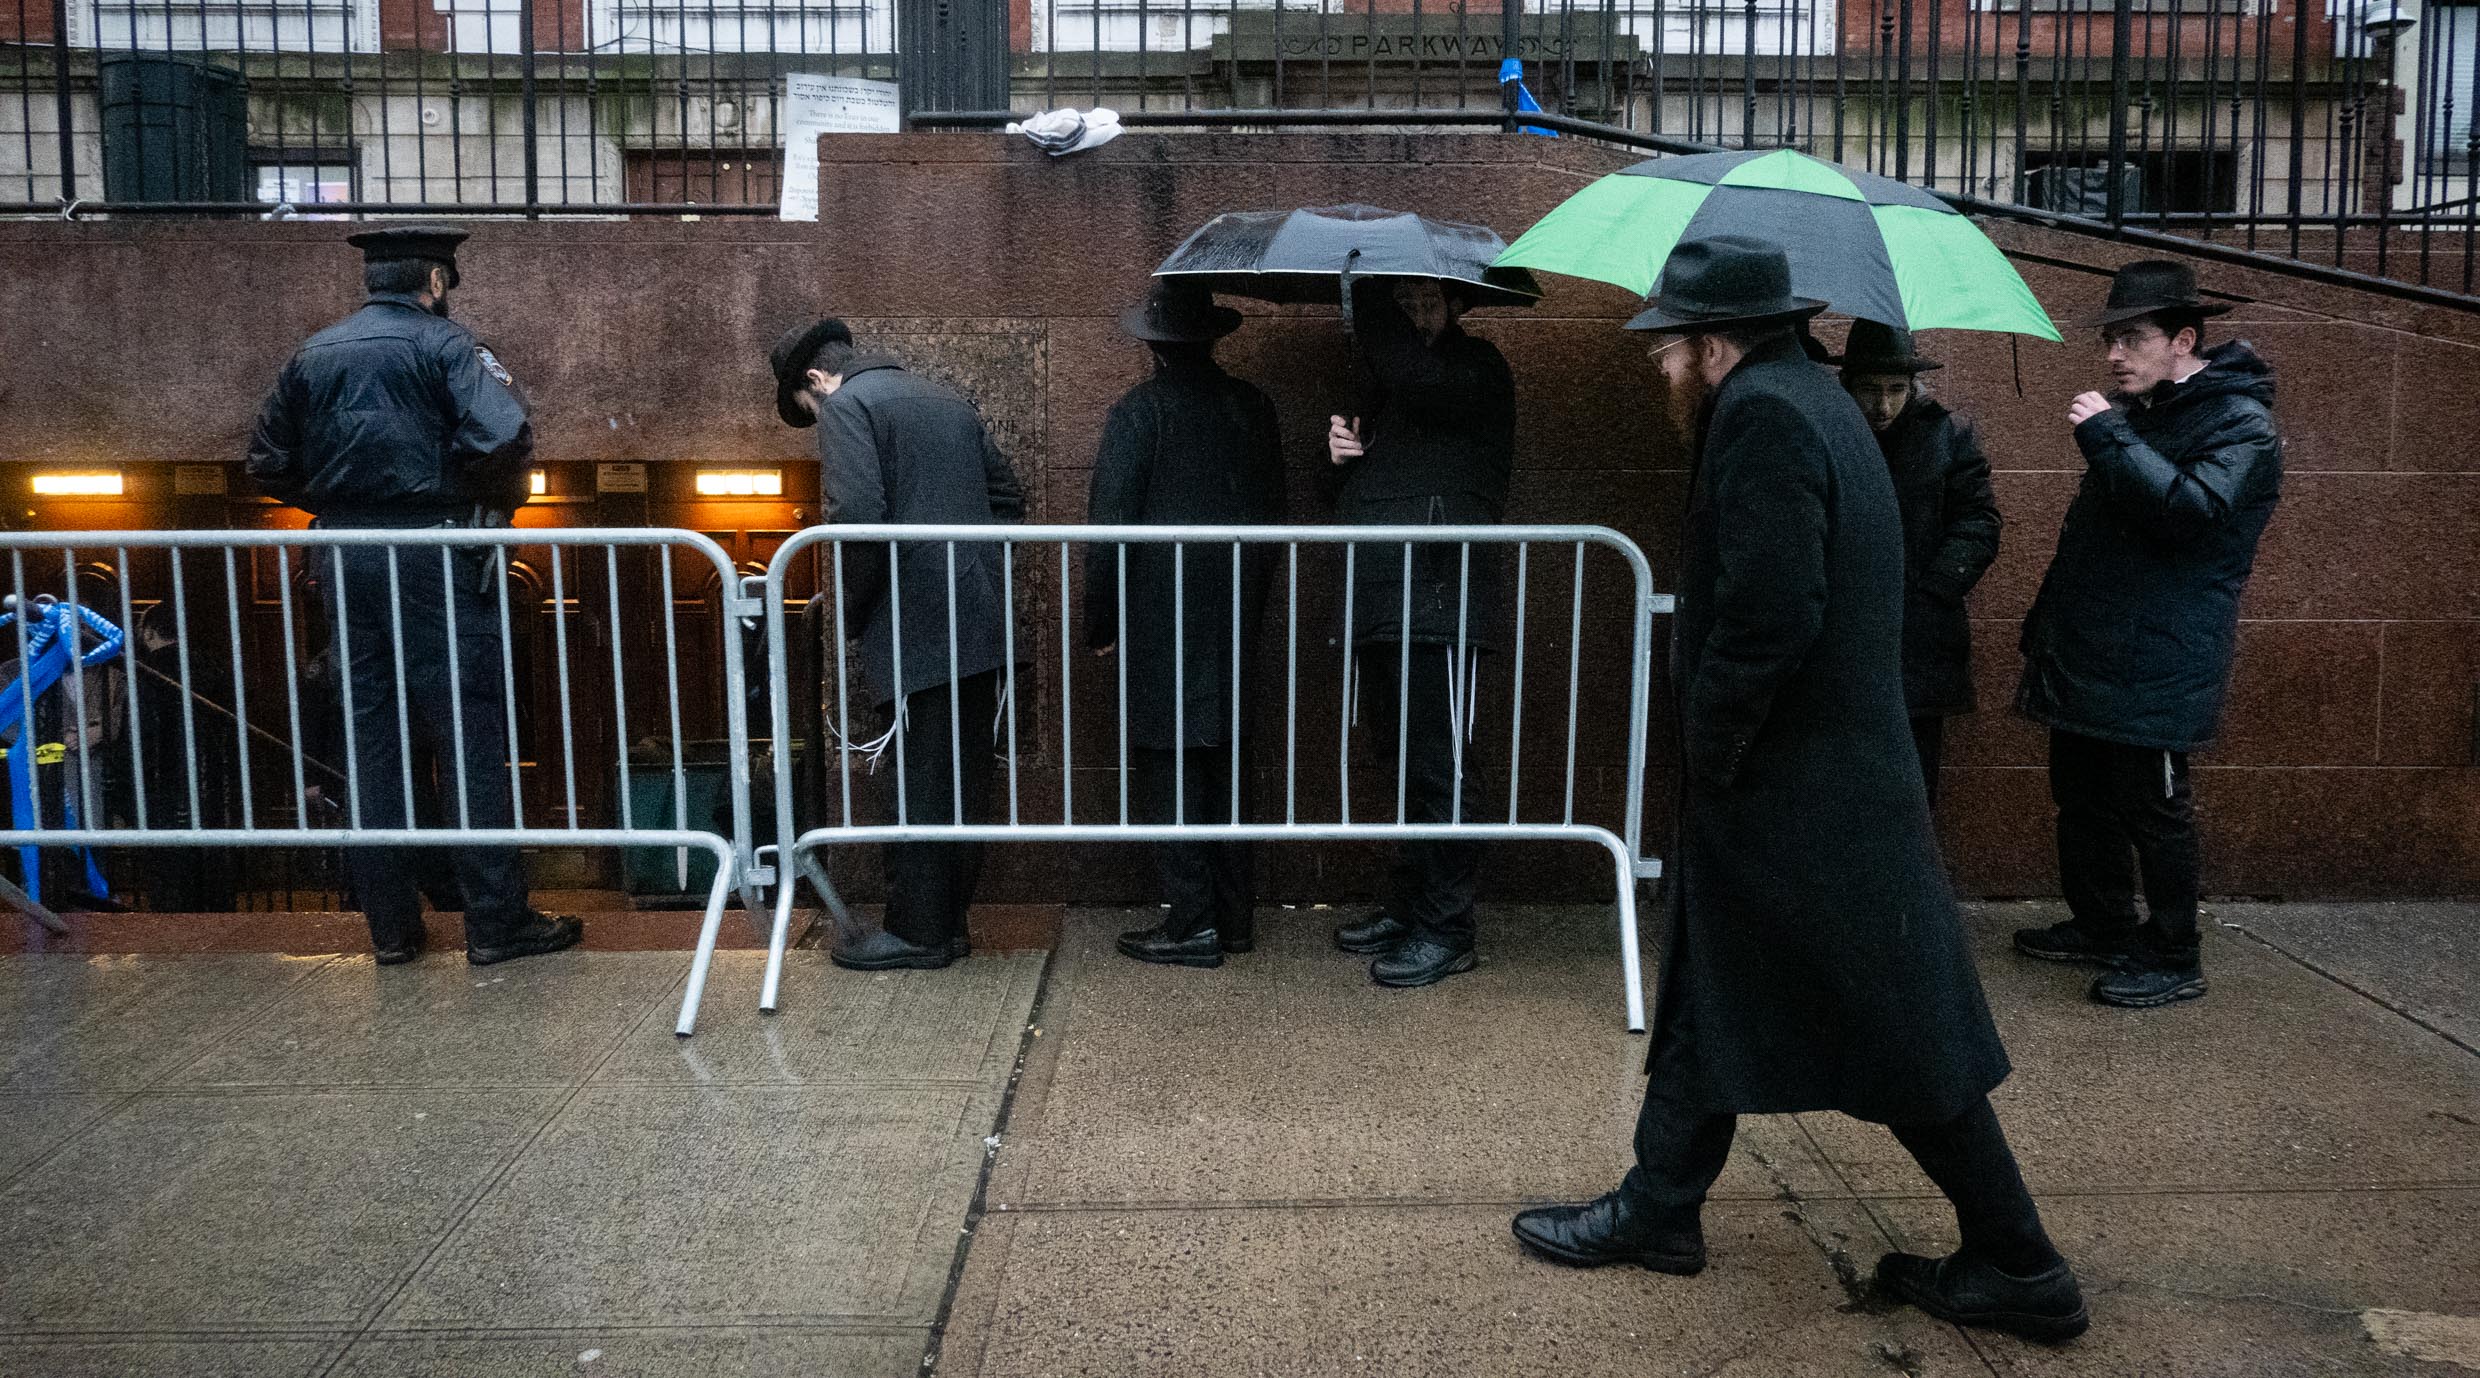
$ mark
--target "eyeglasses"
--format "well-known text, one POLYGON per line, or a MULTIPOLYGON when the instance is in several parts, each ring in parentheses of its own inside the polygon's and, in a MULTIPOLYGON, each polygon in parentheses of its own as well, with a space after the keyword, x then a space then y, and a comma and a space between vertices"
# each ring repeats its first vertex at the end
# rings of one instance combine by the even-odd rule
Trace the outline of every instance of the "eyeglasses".
POLYGON ((1648 359, 1658 360, 1665 354, 1690 342, 1693 337, 1689 336, 1681 336, 1666 344, 1648 351, 1648 359))

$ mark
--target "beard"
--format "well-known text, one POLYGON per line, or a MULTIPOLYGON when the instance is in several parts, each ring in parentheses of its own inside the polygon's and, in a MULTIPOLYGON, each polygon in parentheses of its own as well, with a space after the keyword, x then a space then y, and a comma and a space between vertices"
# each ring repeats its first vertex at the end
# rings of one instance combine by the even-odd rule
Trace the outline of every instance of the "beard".
POLYGON ((450 316, 450 310, 448 298, 445 292, 435 296, 430 309, 434 315, 444 318, 450 316))

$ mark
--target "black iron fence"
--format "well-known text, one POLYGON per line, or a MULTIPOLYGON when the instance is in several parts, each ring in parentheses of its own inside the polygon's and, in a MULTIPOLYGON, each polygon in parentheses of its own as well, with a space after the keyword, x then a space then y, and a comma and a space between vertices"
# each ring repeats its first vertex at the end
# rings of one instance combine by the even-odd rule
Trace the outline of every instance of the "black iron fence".
POLYGON ((914 126, 986 126, 1038 108, 1112 106, 1132 125, 1258 127, 1341 122, 1412 129, 1503 124, 1520 95, 1550 115, 1530 127, 1649 148, 1791 146, 1977 201, 2230 245, 2459 293, 2474 292, 2480 156, 2480 0, 1563 0, 1539 10, 1406 0, 590 0, 0 0, 0 212, 35 213, 775 214, 782 191, 786 77, 814 74, 893 82, 914 126))

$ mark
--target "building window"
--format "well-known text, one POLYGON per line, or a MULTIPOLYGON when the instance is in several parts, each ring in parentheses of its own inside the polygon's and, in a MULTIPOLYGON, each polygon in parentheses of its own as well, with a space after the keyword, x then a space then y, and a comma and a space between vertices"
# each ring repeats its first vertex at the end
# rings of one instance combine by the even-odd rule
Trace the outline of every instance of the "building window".
POLYGON ((72 46, 169 54, 209 52, 312 54, 378 51, 378 0, 236 0, 212 5, 180 0, 69 0, 69 41, 72 46))
MULTIPOLYGON (((2432 6, 2425 17, 2434 30, 2428 35, 2418 78, 2422 93, 2418 135, 2422 160, 2429 170, 2460 175, 2473 172, 2472 141, 2474 108, 2480 105, 2480 5, 2432 6)), ((2406 66, 2413 45, 2404 43, 2406 66)))
POLYGON ((780 200, 780 154, 774 150, 668 151, 635 151, 626 155, 627 198, 631 203, 664 205, 773 204, 780 200))
POLYGON ((302 219, 345 219, 347 215, 333 213, 320 215, 306 209, 317 204, 353 201, 357 167, 350 161, 305 161, 295 154, 253 154, 252 161, 256 199, 263 204, 295 206, 302 219))
MULTIPOLYGON (((895 48, 893 0, 702 0, 692 5, 679 0, 593 0, 587 46, 596 52, 651 54, 760 53, 893 56, 895 48)), ((478 7, 490 0, 453 0, 478 7)))

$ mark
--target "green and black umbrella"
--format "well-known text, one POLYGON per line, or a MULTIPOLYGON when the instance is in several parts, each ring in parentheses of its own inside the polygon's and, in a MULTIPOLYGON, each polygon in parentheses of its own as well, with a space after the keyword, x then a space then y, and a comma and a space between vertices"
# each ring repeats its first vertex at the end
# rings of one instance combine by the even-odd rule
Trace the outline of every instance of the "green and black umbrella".
POLYGON ((1825 300, 1837 312, 1909 330, 1962 329, 2005 332, 2058 341, 2056 328, 2006 258, 1969 219, 1924 190, 1788 150, 1728 152, 1649 160, 1597 180, 1558 206, 1496 259, 1495 267, 1532 269, 1609 282, 1642 294, 1651 292, 1673 247, 1681 241, 1719 234, 1746 235, 1780 244, 1789 258, 1794 294, 1825 300))

